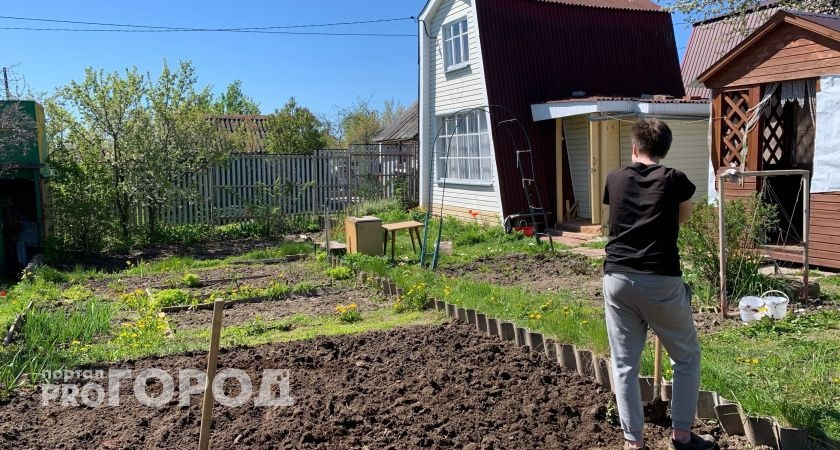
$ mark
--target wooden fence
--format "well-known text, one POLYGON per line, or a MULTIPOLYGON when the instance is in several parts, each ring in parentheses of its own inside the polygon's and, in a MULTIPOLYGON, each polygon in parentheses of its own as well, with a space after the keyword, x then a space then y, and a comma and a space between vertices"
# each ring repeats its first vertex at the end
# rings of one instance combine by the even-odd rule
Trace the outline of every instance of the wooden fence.
POLYGON ((165 223, 172 225, 199 224, 220 225, 250 219, 263 208, 277 208, 284 213, 292 215, 322 212, 326 206, 333 212, 344 210, 352 204, 372 200, 395 198, 401 185, 410 199, 417 200, 419 192, 419 161, 416 145, 353 146, 348 150, 319 150, 310 155, 272 155, 260 154, 236 155, 228 162, 182 182, 180 186, 185 193, 191 193, 175 203, 163 214, 165 223))

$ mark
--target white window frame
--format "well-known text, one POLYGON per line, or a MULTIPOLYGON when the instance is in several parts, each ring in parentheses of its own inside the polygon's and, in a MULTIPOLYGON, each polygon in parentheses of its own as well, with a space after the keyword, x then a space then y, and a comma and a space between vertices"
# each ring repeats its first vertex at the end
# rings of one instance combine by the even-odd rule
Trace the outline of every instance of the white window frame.
POLYGON ((470 65, 469 32, 469 19, 465 16, 455 20, 445 23, 442 30, 443 36, 444 58, 445 73, 460 69, 470 65), (460 61, 454 62, 456 44, 460 52, 460 61), (459 31, 457 35, 452 35, 452 29, 457 25, 459 31))
POLYGON ((436 121, 441 133, 436 142, 434 151, 435 171, 435 177, 438 183, 446 183, 466 185, 493 186, 494 163, 489 123, 489 119, 486 112, 482 110, 474 110, 465 114, 449 115, 441 115, 436 117, 436 121), (445 162, 449 164, 449 171, 456 167, 456 176, 442 176, 445 162), (475 119, 459 119, 473 114, 475 119))

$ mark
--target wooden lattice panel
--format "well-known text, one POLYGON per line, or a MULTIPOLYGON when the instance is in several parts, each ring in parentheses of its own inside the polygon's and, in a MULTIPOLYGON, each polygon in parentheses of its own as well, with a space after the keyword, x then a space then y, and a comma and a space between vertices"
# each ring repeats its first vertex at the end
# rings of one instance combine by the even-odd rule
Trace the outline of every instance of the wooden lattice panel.
POLYGON ((784 110, 784 106, 780 100, 778 91, 770 98, 770 104, 765 111, 763 117, 763 125, 761 145, 762 167, 766 169, 774 168, 782 164, 785 153, 785 124, 783 116, 784 110))
POLYGON ((748 111, 750 107, 749 91, 744 90, 742 91, 732 91, 722 93, 722 120, 720 138, 721 136, 720 149, 720 165, 724 167, 741 166, 744 164, 742 152, 745 135, 746 124, 748 119, 748 111))

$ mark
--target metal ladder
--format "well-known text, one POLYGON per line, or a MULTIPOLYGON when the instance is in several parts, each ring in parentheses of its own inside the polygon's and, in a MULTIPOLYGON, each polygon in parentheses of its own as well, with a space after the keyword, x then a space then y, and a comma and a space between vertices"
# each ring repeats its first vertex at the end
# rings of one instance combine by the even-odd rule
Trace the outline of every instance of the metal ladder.
POLYGON ((543 205, 535 177, 535 172, 533 162, 532 151, 529 147, 527 150, 516 150, 516 163, 519 170, 524 192, 528 206, 528 210, 534 230, 534 236, 538 245, 541 245, 541 237, 547 237, 551 251, 555 251, 552 238, 548 232, 549 226, 548 214, 543 205), (541 215, 545 228, 543 232, 538 232, 537 219, 541 215), (527 162, 522 161, 527 158, 527 162))

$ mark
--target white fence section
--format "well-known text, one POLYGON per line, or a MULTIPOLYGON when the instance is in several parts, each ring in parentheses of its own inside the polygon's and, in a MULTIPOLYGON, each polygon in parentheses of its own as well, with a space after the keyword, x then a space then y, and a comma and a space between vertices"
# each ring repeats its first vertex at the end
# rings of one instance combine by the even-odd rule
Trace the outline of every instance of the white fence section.
POLYGON ((351 204, 365 201, 392 198, 400 194, 400 185, 409 199, 417 200, 419 184, 419 161, 416 145, 368 145, 352 147, 348 150, 319 150, 310 155, 277 155, 257 154, 233 156, 226 164, 217 166, 182 183, 181 188, 194 194, 175 202, 164 214, 164 222, 171 225, 196 224, 220 225, 250 219, 257 208, 278 208, 284 213, 292 215, 322 212, 325 206, 332 211, 344 210, 351 204))

